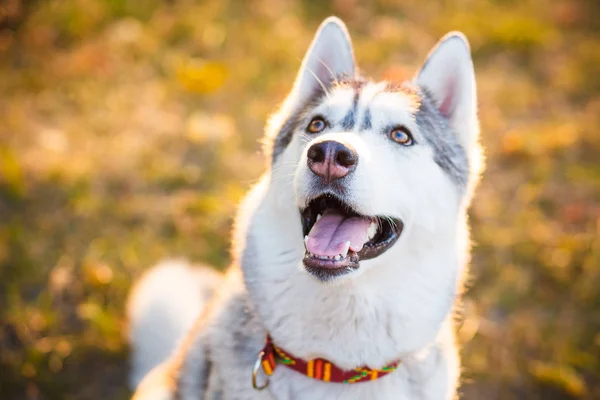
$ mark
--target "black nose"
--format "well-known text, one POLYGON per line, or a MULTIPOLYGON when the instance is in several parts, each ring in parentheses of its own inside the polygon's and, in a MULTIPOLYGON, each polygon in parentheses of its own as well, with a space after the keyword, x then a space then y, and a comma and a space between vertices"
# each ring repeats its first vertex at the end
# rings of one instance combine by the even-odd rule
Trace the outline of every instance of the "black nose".
POLYGON ((358 161, 358 156, 356 152, 352 147, 333 140, 328 140, 313 144, 308 150, 307 155, 307 164, 313 173, 322 178, 324 183, 328 184, 335 180, 339 179, 345 176, 353 170, 358 161))

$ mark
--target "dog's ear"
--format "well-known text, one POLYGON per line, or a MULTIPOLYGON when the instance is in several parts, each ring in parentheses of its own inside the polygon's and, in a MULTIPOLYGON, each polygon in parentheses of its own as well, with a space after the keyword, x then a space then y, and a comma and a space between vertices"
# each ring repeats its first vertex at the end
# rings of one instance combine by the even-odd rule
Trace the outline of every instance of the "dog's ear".
POLYGON ((297 104, 302 104, 320 91, 326 91, 333 81, 342 77, 354 78, 356 73, 355 62, 351 40, 345 25, 338 17, 328 17, 320 26, 304 58, 291 94, 297 104))
POLYGON ((291 140, 296 120, 293 116, 309 103, 317 95, 326 93, 335 81, 341 78, 356 78, 356 70, 351 40, 344 24, 341 20, 335 17, 328 17, 320 26, 304 58, 291 92, 277 112, 272 115, 268 122, 264 141, 266 154, 270 154, 272 160, 285 149, 291 140))
POLYGON ((442 115, 449 119, 451 126, 459 137, 459 141, 465 149, 470 150, 475 146, 479 132, 479 128, 477 116, 477 102, 476 85, 469 44, 465 36, 459 32, 451 32, 441 39, 429 54, 427 59, 416 77, 417 83, 429 92, 442 115))

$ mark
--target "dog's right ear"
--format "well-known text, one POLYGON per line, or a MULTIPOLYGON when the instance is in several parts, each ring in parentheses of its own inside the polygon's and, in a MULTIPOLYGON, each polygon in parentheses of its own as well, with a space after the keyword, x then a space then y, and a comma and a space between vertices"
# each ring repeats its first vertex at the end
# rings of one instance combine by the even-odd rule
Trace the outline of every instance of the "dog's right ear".
POLYGON ((328 17, 320 26, 304 58, 292 90, 290 97, 295 104, 304 104, 317 93, 326 91, 336 79, 345 78, 355 78, 356 72, 355 62, 351 40, 345 25, 338 17, 328 17))
POLYGON ((265 152, 272 161, 284 150, 291 141, 295 127, 296 118, 293 117, 316 96, 326 93, 335 81, 344 78, 352 79, 356 77, 356 70, 354 56, 350 37, 344 24, 341 20, 335 17, 328 17, 320 26, 304 58, 291 92, 276 113, 271 116, 267 125, 264 143, 265 152))

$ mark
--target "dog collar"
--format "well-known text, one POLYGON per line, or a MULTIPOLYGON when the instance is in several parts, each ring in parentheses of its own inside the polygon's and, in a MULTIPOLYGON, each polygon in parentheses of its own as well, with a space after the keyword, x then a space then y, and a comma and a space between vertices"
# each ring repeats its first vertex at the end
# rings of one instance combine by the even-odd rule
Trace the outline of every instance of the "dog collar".
POLYGON ((307 361, 294 357, 289 353, 274 345, 271 337, 267 334, 265 342, 265 346, 259 354, 254 366, 252 376, 252 384, 254 389, 261 390, 267 387, 269 383, 268 378, 262 386, 257 385, 257 377, 258 371, 262 368, 264 372, 267 376, 271 376, 274 372, 277 365, 281 364, 293 370, 313 379, 328 382, 351 384, 375 380, 392 372, 398 367, 400 361, 394 362, 380 369, 372 369, 364 366, 349 370, 343 370, 327 360, 318 358, 307 361))

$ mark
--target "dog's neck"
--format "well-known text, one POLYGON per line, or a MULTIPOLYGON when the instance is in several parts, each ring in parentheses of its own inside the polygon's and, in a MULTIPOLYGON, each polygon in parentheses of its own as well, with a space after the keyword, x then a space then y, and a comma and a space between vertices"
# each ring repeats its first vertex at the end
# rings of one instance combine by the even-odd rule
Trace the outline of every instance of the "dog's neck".
POLYGON ((399 240, 392 250, 372 261, 361 274, 345 277, 334 283, 322 283, 306 272, 302 265, 304 250, 299 232, 301 228, 295 214, 286 215, 273 212, 275 205, 266 185, 259 185, 246 202, 241 230, 245 235, 237 240, 244 243, 239 250, 245 281, 253 304, 274 341, 298 357, 309 359, 320 357, 330 360, 342 368, 354 368, 361 365, 379 368, 399 358, 411 357, 434 343, 442 330, 448 326, 462 265, 458 255, 463 250, 457 248, 460 238, 455 237, 456 230, 432 238, 414 228, 409 237, 399 240))

